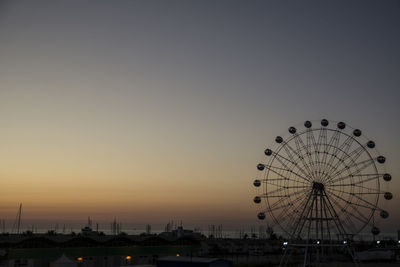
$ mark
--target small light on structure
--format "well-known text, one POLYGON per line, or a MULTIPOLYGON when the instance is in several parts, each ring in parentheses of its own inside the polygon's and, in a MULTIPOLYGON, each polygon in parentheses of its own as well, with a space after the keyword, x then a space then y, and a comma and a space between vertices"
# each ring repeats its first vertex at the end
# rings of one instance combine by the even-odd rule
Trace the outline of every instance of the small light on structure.
POLYGON ((284 243, 283 241, 283 246, 287 246, 288 244, 288 242, 286 240, 284 243))
POLYGON ((375 242, 378 244, 380 244, 381 241, 379 240, 375 242))
POLYGON ((178 253, 177 252, 176 257, 180 257, 180 254, 178 253))
POLYGON ((343 240, 343 244, 347 244, 347 243, 346 239, 344 242, 343 240))
POLYGON ((132 257, 128 255, 128 256, 125 257, 126 260, 131 260, 132 257))
POLYGON ((317 243, 318 246, 320 243, 319 239, 316 243, 317 243))
POLYGON ((83 260, 83 258, 82 257, 78 257, 77 260, 78 262, 82 262, 83 260))
POLYGON ((399 245, 400 244, 400 240, 398 240, 399 245))

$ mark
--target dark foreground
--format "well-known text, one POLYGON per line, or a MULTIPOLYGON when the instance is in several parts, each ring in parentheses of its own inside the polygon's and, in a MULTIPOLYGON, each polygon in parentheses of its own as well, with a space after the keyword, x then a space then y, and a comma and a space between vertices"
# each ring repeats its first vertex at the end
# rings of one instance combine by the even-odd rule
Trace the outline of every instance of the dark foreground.
MULTIPOLYGON (((0 266, 58 267, 72 266, 91 267, 137 266, 141 265, 157 266, 158 260, 168 256, 179 257, 221 258, 230 261, 234 266, 253 267, 277 266, 285 248, 281 240, 249 239, 222 239, 207 238, 198 235, 192 236, 154 235, 119 235, 115 236, 105 235, 61 235, 36 234, 32 235, 0 235, 0 266)), ((353 245, 361 260, 358 266, 399 266, 399 247, 397 242, 388 241, 378 244, 370 242, 357 243, 353 245)), ((353 266, 350 256, 340 249, 333 252, 323 260, 326 266, 338 266, 342 267, 353 266)), ((298 249, 290 262, 290 266, 298 266, 302 261, 303 250, 298 249)), ((199 266, 213 266, 211 265, 195 265, 199 266)))

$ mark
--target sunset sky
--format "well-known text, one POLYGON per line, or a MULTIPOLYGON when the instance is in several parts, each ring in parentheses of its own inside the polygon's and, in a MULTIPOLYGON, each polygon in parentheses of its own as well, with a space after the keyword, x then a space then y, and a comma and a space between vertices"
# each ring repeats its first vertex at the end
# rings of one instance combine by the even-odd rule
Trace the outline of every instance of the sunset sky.
POLYGON ((116 216, 124 222, 163 224, 172 219, 191 225, 223 224, 233 228, 245 225, 257 224, 257 209, 251 201, 255 193, 251 183, 257 173, 256 165, 263 157, 264 148, 273 142, 276 135, 286 133, 289 126, 300 125, 306 120, 342 120, 357 128, 376 142, 378 150, 387 157, 386 169, 394 176, 389 189, 395 195, 388 208, 391 216, 381 228, 384 233, 400 229, 400 216, 395 207, 400 205, 400 120, 400 1, 392 1, 203 1, 50 1, 0 1, 0 219, 14 220, 19 203, 23 203, 25 223, 45 221, 57 222, 85 220, 88 215, 98 221, 110 221, 116 216))

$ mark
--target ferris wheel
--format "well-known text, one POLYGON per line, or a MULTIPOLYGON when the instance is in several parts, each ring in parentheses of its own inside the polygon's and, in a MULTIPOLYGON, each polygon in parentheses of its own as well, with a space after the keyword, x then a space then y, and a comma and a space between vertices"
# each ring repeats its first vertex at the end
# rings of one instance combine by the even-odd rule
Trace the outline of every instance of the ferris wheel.
POLYGON ((257 165, 259 175, 252 184, 257 188, 257 194, 254 198, 254 202, 262 208, 257 218, 279 226, 291 239, 302 239, 331 240, 339 237, 346 239, 359 233, 364 229, 369 229, 373 235, 377 235, 381 232, 377 225, 378 221, 389 217, 389 212, 380 207, 383 201, 391 200, 393 196, 391 192, 381 189, 393 178, 383 169, 386 158, 377 151, 375 142, 364 137, 361 130, 352 128, 342 122, 334 123, 324 119, 319 122, 306 121, 299 129, 290 126, 286 137, 277 136, 273 147, 265 149, 265 162, 257 165))

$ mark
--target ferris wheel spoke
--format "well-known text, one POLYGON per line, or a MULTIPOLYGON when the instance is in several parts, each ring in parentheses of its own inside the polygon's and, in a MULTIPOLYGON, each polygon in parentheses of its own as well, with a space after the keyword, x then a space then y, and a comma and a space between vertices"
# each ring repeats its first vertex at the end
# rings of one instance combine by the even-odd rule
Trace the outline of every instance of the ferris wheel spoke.
POLYGON ((375 205, 377 204, 374 204, 365 199, 360 197, 359 195, 355 194, 354 193, 354 197, 358 199, 367 205, 365 207, 371 210, 381 210, 380 208, 375 205))
POLYGON ((313 148, 313 150, 311 150, 309 156, 310 164, 313 168, 313 170, 317 167, 315 163, 316 162, 320 159, 317 158, 317 155, 318 147, 313 131, 310 129, 306 131, 306 135, 307 145, 311 149, 312 146, 313 148), (311 153, 314 152, 316 153, 311 153), (313 157, 314 154, 314 159, 313 157))
POLYGON ((381 191, 379 192, 357 192, 357 194, 362 195, 382 195, 386 193, 381 191))
MULTIPOLYGON (((299 195, 301 195, 295 199, 297 200, 303 197, 302 193, 303 194, 308 190, 304 189, 306 190, 300 190, 290 195, 286 196, 286 198, 283 198, 277 201, 273 204, 271 205, 272 207, 281 203, 281 202, 288 201, 288 199, 286 199, 294 196, 299 195)), ((267 193, 266 195, 263 196, 269 198, 268 194, 267 193)))
MULTIPOLYGON (((331 229, 330 225, 330 221, 328 220, 329 219, 325 220, 327 235, 329 236, 327 237, 329 241, 331 239, 331 235, 330 230, 331 229)), ((324 218, 329 218, 328 212, 329 208, 329 207, 325 200, 323 202, 323 206, 327 207, 322 209, 323 215, 324 216, 326 217, 324 218)), ((332 219, 332 215, 330 215, 331 217, 332 219)))
POLYGON ((334 150, 333 153, 336 153, 335 149, 337 149, 339 145, 341 135, 339 131, 334 131, 334 133, 332 135, 328 145, 327 146, 327 152, 330 152, 331 149, 334 150))
MULTIPOLYGON (((347 166, 344 168, 342 170, 348 169, 353 167, 357 168, 358 167, 357 164, 359 164, 363 165, 365 163, 363 162, 356 163, 357 159, 366 151, 364 147, 361 146, 349 153, 350 154, 346 155, 346 158, 341 162, 347 166), (346 167, 349 167, 350 168, 346 168, 346 167), (345 162, 348 161, 348 163, 345 162)), ((335 177, 335 173, 333 177, 334 179, 335 177)), ((364 161, 367 162, 368 160, 364 161)), ((365 166, 368 167, 369 165, 365 166)), ((340 173, 340 170, 339 171, 340 173)), ((360 171, 361 173, 361 170, 360 171)))
MULTIPOLYGON (((329 184, 329 187, 340 187, 353 186, 357 186, 361 184, 365 184, 371 181, 378 180, 380 176, 375 174, 369 178, 366 179, 353 182, 344 184, 329 184)), ((356 175, 352 176, 347 176, 342 178, 344 178, 350 179, 358 176, 356 175)), ((364 176, 367 177, 369 176, 364 176)), ((346 179, 342 179, 344 180, 346 179)))
POLYGON ((362 154, 366 152, 366 150, 363 146, 359 146, 348 154, 345 160, 350 159, 353 161, 356 161, 362 154))
MULTIPOLYGON (((307 190, 303 190, 299 192, 297 192, 291 195, 281 199, 277 201, 273 204, 269 206, 270 207, 265 210, 267 212, 271 212, 289 206, 287 202, 290 201, 289 203, 295 203, 294 206, 300 200, 304 197, 302 193, 303 193, 307 190), (295 200, 290 200, 290 196, 294 196, 295 195, 301 195, 294 199, 295 200)), ((268 196, 264 196, 262 197, 266 197, 268 196)))
MULTIPOLYGON (((355 203, 353 202, 351 202, 332 192, 330 192, 330 194, 343 201, 348 204, 347 207, 349 207, 353 210, 359 215, 357 217, 355 214, 347 212, 345 208, 341 207, 343 212, 345 212, 351 216, 364 223, 367 224, 369 220, 359 211, 360 210, 354 207, 355 203)), ((338 206, 341 206, 340 203, 336 202, 338 206)), ((361 207, 363 207, 362 205, 361 207)))
MULTIPOLYGON (((352 205, 354 205, 371 210, 376 210, 376 209, 380 210, 376 205, 364 199, 357 194, 359 193, 350 193, 345 191, 341 191, 335 190, 331 188, 332 189, 328 189, 330 193, 339 198, 351 206, 352 205), (346 200, 342 197, 332 192, 332 191, 341 192, 339 193, 344 193, 361 201, 365 203, 367 205, 363 205, 357 202, 346 200)), ((376 193, 375 195, 377 195, 376 193)))
MULTIPOLYGON (((293 209, 293 205, 289 206, 288 204, 278 215, 274 216, 275 219, 279 225, 283 225, 283 224, 288 217, 288 209, 291 208, 293 209)), ((296 202, 300 204, 294 207, 297 208, 302 207, 307 200, 307 198, 303 198, 303 200, 302 201, 298 201, 296 202)), ((291 215, 293 216, 289 216, 292 218, 291 223, 289 221, 289 224, 293 224, 296 220, 294 215, 291 215)))
POLYGON ((374 178, 365 179, 367 180, 362 180, 357 182, 342 184, 332 184, 328 186, 330 187, 341 187, 356 186, 360 184, 362 184, 366 183, 370 181, 376 180, 378 178, 372 177, 374 178))
POLYGON ((265 194, 268 198, 277 197, 284 197, 288 196, 286 194, 284 195, 278 195, 274 196, 274 194, 279 193, 283 191, 284 191, 288 190, 284 187, 282 187, 271 191, 266 194, 265 194))
POLYGON ((353 182, 350 184, 331 184, 328 186, 339 186, 343 185, 344 186, 356 184, 361 184, 369 182, 375 180, 379 179, 380 176, 382 176, 382 174, 372 173, 374 174, 360 174, 350 175, 343 177, 342 176, 343 180, 348 179, 355 178, 359 177, 360 178, 366 177, 366 179, 360 180, 357 182, 353 182))
MULTIPOLYGON (((324 209, 326 218, 328 218, 328 211, 330 217, 334 223, 339 233, 341 233, 341 234, 346 232, 342 223, 339 219, 339 217, 335 209, 330 200, 326 194, 326 192, 324 192, 325 197, 324 202, 324 204, 326 208, 324 209)), ((329 219, 328 221, 327 219, 327 224, 328 234, 330 235, 329 219)))
POLYGON ((299 194, 303 191, 300 191, 302 190, 291 193, 287 193, 283 195, 275 195, 273 194, 279 193, 286 190, 287 192, 289 189, 293 189, 306 188, 303 190, 308 190, 309 188, 309 186, 293 186, 291 187, 282 187, 271 191, 266 194, 262 195, 261 196, 261 197, 268 198, 275 198, 284 197, 288 197, 299 194))
MULTIPOLYGON (((306 154, 307 155, 305 156, 310 157, 310 153, 311 154, 308 148, 309 147, 305 145, 303 141, 300 137, 299 134, 296 133, 294 136, 295 146, 296 144, 297 151, 302 151, 304 147, 306 154)), ((300 159, 308 173, 308 176, 310 176, 313 178, 315 178, 311 166, 310 167, 303 155, 299 155, 300 159)))
POLYGON ((320 174, 322 172, 323 164, 323 158, 325 154, 325 152, 324 154, 325 148, 322 150, 323 149, 322 147, 326 147, 327 141, 327 132, 326 128, 321 128, 321 131, 320 129, 319 134, 317 144, 318 147, 316 153, 318 157, 317 164, 318 173, 320 174), (320 154, 322 154, 322 158, 320 158, 320 154))
POLYGON ((353 227, 355 230, 355 225, 350 215, 354 215, 345 211, 347 210, 334 198, 330 199, 325 192, 326 198, 329 204, 330 208, 333 212, 333 215, 331 211, 330 210, 332 218, 334 218, 334 221, 337 226, 338 229, 342 229, 342 233, 346 234, 346 231, 344 226, 344 222, 346 222, 346 228, 353 227), (341 211, 341 213, 337 213, 333 205, 334 203, 341 211), (341 215, 343 216, 338 216, 341 215))
MULTIPOLYGON (((359 173, 370 166, 374 163, 374 160, 371 158, 368 159, 360 162, 353 162, 352 164, 346 165, 341 169, 337 171, 331 176, 332 180, 332 182, 336 182, 335 178, 342 174, 343 172, 347 171, 351 172, 349 174, 351 177, 359 173), (353 169, 356 169, 352 172, 349 171, 353 169)), ((339 177, 339 182, 342 178, 344 177, 339 177)))
POLYGON ((273 184, 271 184, 277 187, 279 187, 283 189, 293 189, 306 188, 310 188, 310 186, 291 186, 287 185, 289 186, 285 186, 273 184))
POLYGON ((337 148, 336 153, 334 158, 336 162, 335 164, 332 164, 332 166, 329 170, 329 172, 333 172, 336 171, 340 164, 342 164, 344 161, 348 156, 348 152, 354 141, 353 137, 349 136, 345 139, 345 140, 340 147, 337 148))
POLYGON ((262 210, 265 212, 271 212, 279 210, 286 207, 287 205, 288 204, 284 204, 277 206, 273 207, 269 207, 269 208, 262 210))
MULTIPOLYGON (((311 129, 308 129, 306 132, 306 147, 305 145, 306 151, 306 156, 307 162, 306 164, 309 168, 309 172, 311 177, 314 179, 316 178, 314 172, 314 167, 315 169, 314 163, 313 154, 312 152, 314 147, 314 151, 315 149, 315 140, 314 135, 311 129)), ((301 138, 297 138, 300 140, 301 140, 301 138)))
POLYGON ((358 203, 354 202, 352 202, 351 201, 350 206, 353 205, 358 207, 367 209, 372 210, 372 207, 358 203))
POLYGON ((342 223, 339 219, 339 218, 336 211, 334 207, 327 196, 326 197, 326 193, 324 191, 325 197, 323 200, 323 203, 325 207, 323 210, 325 215, 325 218, 331 218, 331 220, 326 219, 326 228, 328 233, 328 237, 330 240, 331 236, 331 231, 330 222, 332 221, 339 233, 343 235, 346 232, 342 223))
POLYGON ((286 177, 285 178, 269 179, 270 178, 262 180, 267 184, 278 186, 283 186, 280 182, 287 181, 291 181, 293 182, 302 184, 310 186, 309 185, 309 183, 306 183, 302 181, 293 179, 286 177))
POLYGON ((300 236, 303 229, 307 222, 309 223, 308 228, 308 233, 307 240, 308 238, 310 233, 310 229, 312 220, 307 219, 312 217, 312 215, 314 207, 314 201, 312 200, 313 196, 312 192, 310 192, 307 197, 307 200, 302 202, 300 206, 302 206, 303 207, 302 212, 298 220, 297 225, 294 230, 292 236, 296 234, 298 231, 297 236, 300 236), (310 202, 311 200, 311 204, 309 204, 310 202))
POLYGON ((337 157, 336 155, 338 154, 339 148, 340 137, 341 135, 339 131, 335 131, 331 138, 329 146, 328 153, 329 153, 332 148, 332 152, 330 155, 329 159, 326 164, 325 169, 325 173, 328 174, 332 171, 334 162, 337 157))
POLYGON ((301 198, 302 200, 309 190, 306 189, 302 190, 301 190, 294 192, 295 193, 289 195, 284 199, 279 200, 273 204, 278 204, 283 201, 287 201, 289 197, 290 204, 291 203, 296 203, 293 205, 300 203, 298 202, 301 198), (290 197, 295 197, 293 196, 297 196, 294 200, 290 200, 290 197))
POLYGON ((274 216, 273 217, 276 223, 282 227, 286 219, 289 217, 287 213, 288 213, 288 209, 291 207, 288 205, 286 205, 283 209, 278 215, 274 216))
MULTIPOLYGON (((337 155, 339 151, 340 146, 339 146, 341 134, 339 131, 334 131, 336 132, 332 135, 331 142, 330 142, 333 152, 332 150, 332 155, 337 155)), ((345 140, 344 143, 346 142, 345 140)))
POLYGON ((309 188, 304 188, 306 189, 296 191, 296 192, 291 193, 288 197, 290 198, 292 197, 299 196, 293 200, 291 201, 297 203, 298 205, 298 200, 304 198, 304 196, 306 196, 310 190, 309 188))
POLYGON ((337 154, 341 154, 342 157, 339 157, 339 159, 344 160, 347 156, 350 149, 354 141, 354 138, 350 136, 348 136, 339 148, 339 152, 342 152, 337 154))
MULTIPOLYGON (((287 201, 288 201, 287 197, 283 198, 282 198, 278 200, 274 203, 269 206, 269 209, 276 208, 276 207, 280 206, 284 207, 287 206, 287 201)), ((268 209, 266 210, 267 212, 268 210, 268 209)))
POLYGON ((289 217, 288 215, 287 217, 287 213, 282 213, 284 214, 279 217, 275 218, 275 220, 276 224, 280 225, 283 229, 284 228, 283 226, 285 222, 289 217))
MULTIPOLYGON (((313 149, 310 154, 309 161, 310 159, 310 166, 312 166, 312 173, 314 177, 318 177, 319 167, 320 167, 318 162, 320 161, 319 157, 319 153, 320 143, 315 140, 315 138, 314 134, 312 130, 307 130, 306 136, 307 140, 307 144, 310 144, 310 148, 313 147, 313 149)), ((321 138, 321 130, 319 133, 318 140, 322 139, 321 138)))
MULTIPOLYGON (((350 193, 344 190, 340 190, 332 188, 327 188, 326 190, 331 193, 335 192, 343 194, 344 193, 350 195, 351 197, 353 196, 352 193, 350 193)), ((352 202, 350 201, 346 201, 347 204, 348 202, 348 204, 352 202)))
MULTIPOLYGON (((306 182, 310 182, 310 181, 301 175, 296 172, 295 172, 288 167, 288 166, 281 163, 285 168, 283 168, 275 166, 269 165, 265 165, 265 168, 269 169, 269 170, 278 175, 281 177, 285 178, 287 178, 276 170, 282 171, 285 171, 291 174, 293 174, 302 179, 306 182)), ((279 158, 276 158, 280 163, 281 161, 277 159, 279 158)))
MULTIPOLYGON (((359 203, 352 201, 345 200, 344 198, 332 192, 330 192, 331 194, 340 199, 348 204, 348 206, 352 208, 352 209, 357 211, 357 213, 360 213, 359 209, 357 209, 353 206, 355 206, 363 208, 370 210, 375 210, 375 207, 367 206, 368 205, 363 205, 359 203)), ((364 199, 360 198, 356 195, 351 195, 363 201, 365 201, 364 199)), ((360 216, 364 216, 364 219, 367 220, 368 220, 365 216, 361 214, 360 216)), ((371 203, 367 202, 365 202, 369 204, 369 205, 373 205, 371 203)))
POLYGON ((382 176, 384 175, 380 173, 368 173, 366 174, 354 174, 353 177, 369 177, 378 179, 381 175, 382 176))
POLYGON ((297 173, 292 171, 292 169, 284 162, 287 162, 291 164, 297 168, 303 175, 307 176, 307 174, 299 165, 297 161, 295 161, 288 159, 285 157, 276 153, 275 154, 275 159, 281 163, 289 172, 291 172, 307 181, 310 181, 307 178, 297 173))
POLYGON ((299 201, 297 206, 296 207, 297 213, 300 209, 301 211, 301 212, 299 216, 294 220, 292 220, 291 226, 292 224, 293 231, 291 234, 292 238, 294 236, 296 236, 296 231, 298 236, 300 235, 303 227, 306 220, 303 218, 305 218, 304 214, 305 212, 309 213, 309 212, 308 208, 307 210, 308 204, 311 198, 311 194, 309 193, 308 195, 307 193, 301 202, 299 201))
POLYGON ((378 190, 375 188, 371 188, 360 185, 361 184, 361 180, 360 182, 347 184, 343 184, 331 185, 330 188, 331 186, 336 187, 351 187, 355 188, 368 190, 368 192, 358 192, 354 194, 373 194, 377 195, 379 194, 383 194, 386 192, 378 190))
POLYGON ((374 159, 370 158, 366 160, 360 162, 354 163, 351 165, 347 165, 343 168, 337 171, 331 178, 331 183, 333 183, 341 181, 347 179, 348 177, 352 177, 357 174, 358 174, 370 166, 374 163, 374 159), (346 171, 347 171, 351 173, 347 176, 336 178, 346 171), (350 172, 352 170, 350 169, 356 169, 352 172, 350 172))
POLYGON ((321 146, 322 146, 327 143, 327 132, 326 128, 321 128, 321 131, 320 129, 317 143, 318 148, 317 146, 317 151, 321 152, 321 146))
POLYGON ((335 130, 331 137, 329 143, 326 144, 325 147, 322 162, 323 160, 323 170, 322 172, 325 177, 328 173, 329 175, 329 169, 330 169, 332 165, 332 161, 333 161, 335 157, 334 156, 336 152, 337 151, 333 151, 333 153, 331 153, 331 150, 333 150, 337 149, 340 139, 340 132, 335 130))
MULTIPOLYGON (((339 192, 337 193, 343 193, 352 197, 354 197, 364 202, 369 203, 367 204, 371 206, 367 206, 359 204, 362 207, 370 209, 375 208, 375 207, 376 206, 371 203, 360 197, 359 195, 378 195, 386 193, 384 192, 379 192, 381 191, 373 192, 355 192, 357 193, 352 192, 348 192, 344 190, 342 191, 333 189, 333 188, 328 189, 331 191, 339 192)), ((345 201, 349 204, 353 204, 358 205, 358 203, 350 201, 345 201)), ((367 189, 371 190, 370 188, 367 189)))

